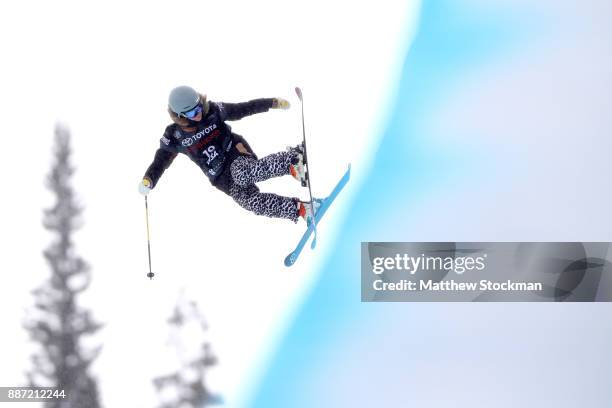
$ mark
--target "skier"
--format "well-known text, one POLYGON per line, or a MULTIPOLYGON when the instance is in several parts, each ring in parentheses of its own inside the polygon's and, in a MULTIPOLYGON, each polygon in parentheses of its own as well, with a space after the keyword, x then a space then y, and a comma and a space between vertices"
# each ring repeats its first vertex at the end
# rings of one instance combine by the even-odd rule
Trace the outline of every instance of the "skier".
MULTIPOLYGON (((304 166, 304 149, 302 144, 259 159, 243 137, 232 132, 231 128, 226 122, 274 109, 290 109, 290 102, 281 98, 263 98, 241 103, 228 103, 208 101, 206 96, 187 86, 180 86, 169 92, 168 111, 174 123, 166 127, 153 161, 146 171, 139 185, 139 192, 145 196, 156 186, 163 173, 170 165, 179 152, 185 154, 201 168, 215 187, 232 197, 240 206, 259 215, 277 218, 284 218, 296 222, 301 218, 308 222, 312 214, 312 204, 295 198, 260 192, 255 183, 271 178, 290 174, 306 187, 307 179, 304 166)), ((315 206, 319 204, 315 199, 315 206)))

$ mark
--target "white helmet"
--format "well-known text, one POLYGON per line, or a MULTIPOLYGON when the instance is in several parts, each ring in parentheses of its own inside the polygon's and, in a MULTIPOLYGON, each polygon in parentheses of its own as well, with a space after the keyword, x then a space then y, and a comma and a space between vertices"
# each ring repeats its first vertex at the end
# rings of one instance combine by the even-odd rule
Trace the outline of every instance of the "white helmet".
POLYGON ((170 92, 169 97, 168 103, 171 110, 178 115, 191 110, 197 106, 200 101, 200 95, 192 88, 188 86, 180 86, 175 88, 170 92))

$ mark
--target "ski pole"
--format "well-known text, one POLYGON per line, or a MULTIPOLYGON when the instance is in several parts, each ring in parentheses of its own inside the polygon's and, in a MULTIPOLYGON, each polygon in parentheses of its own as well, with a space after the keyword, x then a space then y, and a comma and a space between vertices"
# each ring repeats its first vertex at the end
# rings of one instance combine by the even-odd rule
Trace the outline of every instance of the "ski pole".
POLYGON ((151 280, 154 276, 154 273, 152 273, 151 266, 151 259, 150 238, 149 219, 148 208, 148 204, 147 197, 145 194, 145 210, 146 218, 147 238, 148 258, 149 268, 149 272, 147 275, 151 280))

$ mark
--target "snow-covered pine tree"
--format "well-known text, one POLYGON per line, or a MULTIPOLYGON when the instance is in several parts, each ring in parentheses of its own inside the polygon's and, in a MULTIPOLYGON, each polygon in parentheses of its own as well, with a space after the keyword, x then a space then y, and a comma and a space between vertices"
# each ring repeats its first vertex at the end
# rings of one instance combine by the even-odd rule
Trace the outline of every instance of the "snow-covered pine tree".
POLYGON ((55 198, 53 206, 44 211, 44 227, 54 236, 54 240, 43 253, 51 269, 51 276, 44 284, 33 291, 35 306, 25 325, 38 349, 32 357, 32 367, 27 375, 30 386, 56 387, 66 392, 66 400, 51 400, 44 403, 44 408, 100 408, 100 403, 97 383, 90 371, 90 367, 101 347, 87 349, 84 345, 84 341, 99 330, 101 325, 94 321, 90 312, 79 305, 77 301, 79 295, 89 287, 91 275, 87 263, 75 253, 73 234, 80 226, 82 209, 77 202, 71 183, 71 178, 74 172, 71 161, 70 131, 66 128, 58 124, 55 129, 55 140, 53 164, 47 179, 47 186, 55 198))
POLYGON ((178 369, 174 373, 155 378, 153 382, 161 401, 157 408, 201 408, 222 403, 222 399, 210 392, 205 382, 208 370, 218 362, 210 349, 210 345, 205 338, 205 334, 208 329, 207 325, 195 302, 187 300, 181 295, 168 322, 170 329, 169 344, 176 355, 178 369))

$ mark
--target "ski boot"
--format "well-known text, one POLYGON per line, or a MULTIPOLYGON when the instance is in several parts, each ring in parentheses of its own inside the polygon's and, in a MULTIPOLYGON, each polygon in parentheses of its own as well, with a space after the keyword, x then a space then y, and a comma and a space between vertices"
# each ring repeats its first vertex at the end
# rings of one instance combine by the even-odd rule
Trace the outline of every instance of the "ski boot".
POLYGON ((298 201, 298 215, 306 221, 307 225, 311 225, 313 222, 313 218, 316 213, 324 201, 321 199, 314 198, 312 203, 310 202, 306 202, 298 201))
POLYGON ((294 147, 290 147, 287 149, 291 152, 296 154, 296 158, 295 158, 290 166, 290 173, 295 179, 299 181, 303 187, 308 187, 308 173, 305 166, 307 164, 305 150, 303 144, 301 144, 294 147))

